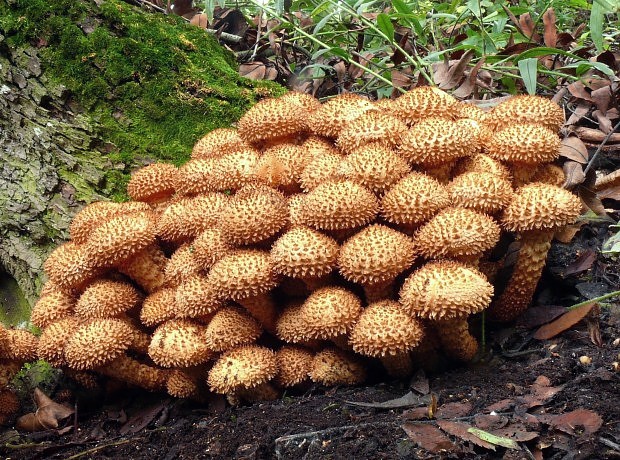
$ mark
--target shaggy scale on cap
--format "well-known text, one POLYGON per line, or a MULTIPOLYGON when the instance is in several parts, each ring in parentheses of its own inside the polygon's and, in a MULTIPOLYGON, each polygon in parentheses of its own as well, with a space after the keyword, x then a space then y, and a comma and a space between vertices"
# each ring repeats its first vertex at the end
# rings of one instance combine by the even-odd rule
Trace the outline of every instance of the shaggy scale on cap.
POLYGON ((127 186, 127 192, 132 200, 150 203, 165 199, 173 195, 175 191, 176 177, 178 169, 174 165, 165 163, 155 163, 139 169, 132 174, 127 186))
POLYGON ((276 336, 287 343, 298 343, 304 341, 306 324, 301 314, 302 303, 287 305, 280 313, 276 322, 276 336))
POLYGON ((326 348, 315 354, 309 374, 312 381, 326 386, 343 385, 355 385, 363 383, 366 378, 366 366, 360 358, 352 353, 335 348, 326 348))
POLYGON ((76 303, 76 298, 61 291, 52 291, 39 299, 33 308, 30 320, 34 325, 40 328, 45 328, 54 322, 71 315, 72 314, 76 303))
POLYGON ((207 326, 205 333, 205 339, 207 347, 212 350, 218 352, 223 352, 242 345, 248 345, 254 342, 262 334, 262 329, 258 323, 245 309, 238 307, 226 306, 217 311, 207 326))
POLYGON ((178 398, 195 398, 199 396, 199 387, 196 378, 188 373, 180 369, 172 369, 169 373, 166 382, 166 389, 169 395, 178 398))
POLYGON ((95 267, 92 260, 86 250, 84 245, 78 245, 71 242, 67 242, 57 247, 47 258, 43 265, 44 272, 48 275, 50 281, 59 287, 64 292, 68 294, 73 295, 83 290, 85 286, 102 273, 101 269, 95 267))
POLYGON ((274 380, 277 385, 281 387, 288 388, 303 383, 309 379, 309 374, 314 356, 313 352, 301 346, 289 345, 285 345, 276 352, 276 356, 278 372, 274 380))
POLYGON ((368 111, 377 110, 372 101, 352 93, 347 93, 336 96, 325 103, 319 108, 313 112, 309 119, 310 130, 315 134, 326 137, 337 138, 342 130, 352 121, 361 115, 368 111))
POLYGON ((352 328, 362 312, 362 302, 353 292, 341 287, 330 286, 318 289, 311 294, 303 303, 299 312, 300 318, 304 328, 303 335, 304 340, 313 339, 328 340, 343 334, 347 334, 352 328))
POLYGON ((230 394, 239 389, 247 389, 256 387, 273 379, 278 372, 276 356, 274 352, 268 348, 255 345, 249 345, 236 348, 225 352, 215 363, 209 372, 207 381, 212 391, 223 394, 230 394))
POLYGON ((164 270, 169 260, 159 246, 154 244, 141 251, 132 258, 119 265, 118 270, 122 273, 128 276, 140 286, 145 292, 150 293, 155 291, 163 285, 165 280, 164 270))
POLYGON ((154 367, 140 362, 125 355, 122 355, 108 364, 98 369, 96 371, 113 378, 143 388, 149 391, 163 391, 166 387, 166 383, 169 371, 154 367))
POLYGON ((28 362, 35 361, 37 358, 38 337, 26 330, 18 329, 6 329, 7 347, 6 358, 24 362, 28 362))
POLYGON ((462 207, 489 214, 493 214, 505 208, 511 200, 514 193, 510 182, 500 176, 491 173, 473 172, 467 172, 455 177, 448 186, 453 206, 462 207))
POLYGON ((337 145, 344 153, 351 153, 366 144, 378 142, 388 148, 392 148, 398 144, 402 136, 408 129, 406 125, 397 117, 377 111, 367 111, 349 123, 341 131, 337 140, 337 145))
POLYGON ((193 276, 201 272, 201 267, 195 259, 195 250, 192 244, 183 244, 171 255, 170 259, 166 265, 164 271, 164 283, 166 287, 176 287, 193 276))
POLYGON ((491 173, 509 181, 511 180, 511 174, 509 168, 497 160, 485 154, 476 154, 459 160, 452 171, 452 175, 456 177, 462 174, 470 172, 491 173))
POLYGON ((455 114, 453 113, 457 100, 445 92, 435 87, 427 86, 415 88, 402 95, 391 103, 390 112, 404 120, 409 125, 414 124, 425 118, 438 117, 453 118, 455 114))
POLYGON ((190 277, 176 288, 175 301, 176 308, 175 311, 175 317, 180 318, 195 318, 209 314, 223 306, 223 302, 215 286, 209 281, 208 277, 202 274, 197 274, 190 277))
POLYGON ((191 245, 193 248, 193 258, 200 268, 208 271, 215 263, 221 259, 232 250, 232 246, 230 246, 220 228, 215 227, 213 228, 208 228, 198 235, 191 245))
POLYGON ((514 163, 535 164, 549 162, 553 161, 559 157, 560 141, 559 137, 552 131, 540 125, 534 124, 511 124, 495 133, 485 141, 485 149, 488 155, 498 160, 514 163))
POLYGON ((300 178, 303 171, 311 159, 307 148, 302 145, 298 145, 291 143, 284 143, 269 148, 265 150, 256 165, 257 176, 268 185, 288 193, 293 193, 299 191, 300 178))
POLYGON ((175 298, 176 292, 176 288, 163 288, 145 297, 140 314, 140 319, 143 324, 148 327, 154 327, 168 320, 175 318, 177 313, 177 307, 175 298))
POLYGON ((69 316, 53 323, 46 327, 41 334, 37 346, 37 357, 46 361, 55 367, 67 366, 67 362, 65 358, 65 347, 69 339, 79 327, 81 323, 79 319, 69 316))
POLYGON ((173 367, 188 367, 206 362, 214 356, 214 352, 208 348, 204 338, 206 327, 187 320, 170 320, 158 326, 153 334, 151 342, 148 348, 148 354, 156 364, 166 368, 173 367))
POLYGON ((314 135, 310 135, 302 144, 304 146, 308 153, 309 160, 311 161, 322 155, 327 154, 339 154, 338 150, 337 150, 332 141, 327 138, 319 136, 314 135))
POLYGON ((260 179, 257 173, 257 169, 260 158, 260 151, 253 149, 245 149, 224 155, 217 166, 218 190, 223 191, 231 190, 232 191, 237 190, 245 185, 252 184, 260 179))
POLYGON ((498 128, 509 123, 514 124, 533 123, 540 124, 555 132, 559 131, 564 124, 564 110, 557 104, 549 99, 537 96, 529 95, 518 95, 510 98, 497 105, 490 114, 490 119, 486 122, 492 127, 498 128))
POLYGON ((248 143, 259 143, 263 141, 270 141, 302 133, 307 130, 307 123, 308 111, 301 105, 291 97, 287 98, 264 99, 260 101, 247 111, 241 118, 238 123, 238 132, 240 137, 248 143))
POLYGON ((191 159, 203 158, 218 158, 235 150, 249 147, 240 137, 236 129, 232 128, 216 128, 201 138, 193 147, 191 155, 191 159))
POLYGON ((316 155, 306 166, 300 176, 300 183, 301 187, 306 193, 314 189, 324 182, 332 181, 336 181, 341 178, 339 172, 340 165, 345 157, 341 154, 336 152, 329 152, 316 155))
POLYGON ((75 314, 80 317, 86 319, 113 317, 118 316, 138 306, 143 299, 142 296, 131 284, 124 282, 101 279, 96 281, 89 285, 79 298, 75 307, 75 314))

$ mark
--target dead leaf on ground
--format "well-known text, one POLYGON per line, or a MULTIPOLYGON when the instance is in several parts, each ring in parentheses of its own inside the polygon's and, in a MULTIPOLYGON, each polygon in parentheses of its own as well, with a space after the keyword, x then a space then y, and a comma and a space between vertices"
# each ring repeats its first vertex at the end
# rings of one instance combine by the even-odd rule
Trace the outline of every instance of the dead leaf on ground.
POLYGON ((605 199, 609 199, 613 200, 620 201, 620 184, 619 186, 609 187, 611 188, 606 188, 596 193, 601 200, 605 199))
POLYGON ((589 336, 592 343, 598 347, 602 347, 603 343, 600 330, 600 308, 597 304, 585 318, 587 324, 589 336))
POLYGON ((530 329, 546 324, 565 313, 567 311, 565 307, 552 305, 550 306, 536 306, 528 308, 520 317, 517 321, 518 326, 530 329))
POLYGON ((471 442, 477 445, 495 451, 495 445, 489 442, 483 440, 468 431, 472 426, 463 422, 456 422, 445 420, 438 420, 437 425, 444 431, 451 435, 461 438, 462 440, 471 442))
POLYGON ((121 435, 134 434, 140 431, 146 427, 170 404, 170 400, 167 399, 159 403, 143 408, 131 417, 125 424, 120 427, 119 432, 121 435))
POLYGON ((588 162, 589 155, 586 147, 582 140, 575 136, 569 136, 564 138, 561 142, 560 151, 560 156, 564 157, 579 163, 583 164, 587 164, 588 162))
POLYGON ((547 340, 554 337, 577 323, 587 315, 596 303, 592 302, 584 305, 578 308, 569 311, 552 322, 541 327, 535 332, 534 337, 539 340, 547 340))
POLYGON ((511 408, 515 405, 515 403, 514 399, 503 399, 486 407, 484 411, 493 412, 502 412, 507 410, 511 408))
POLYGON ((597 254, 591 249, 587 249, 572 263, 568 266, 564 272, 565 276, 581 273, 590 269, 597 258, 597 254))
POLYGON ((565 385, 560 385, 555 387, 551 387, 551 383, 548 377, 540 375, 530 387, 530 393, 517 399, 520 404, 528 409, 537 406, 542 406, 548 402, 558 393, 563 389, 565 385))
POLYGON ((510 449, 514 449, 516 450, 520 449, 517 443, 512 439, 496 435, 480 429, 478 428, 472 427, 468 429, 468 432, 489 443, 510 449))
POLYGON ((405 423, 400 427, 405 431, 409 438, 419 446, 432 453, 437 454, 443 452, 454 452, 459 450, 457 446, 443 433, 436 427, 430 424, 412 423, 405 423))
POLYGON ((347 404, 357 406, 381 409, 392 409, 428 405, 431 401, 431 395, 416 396, 413 392, 409 392, 402 397, 382 402, 374 402, 370 403, 351 401, 343 401, 347 404))
POLYGON ((437 409, 436 414, 437 419, 451 419, 455 418, 462 417, 469 415, 473 409, 473 405, 469 402, 453 402, 444 404, 437 409))
POLYGON ((429 394, 430 390, 430 386, 429 381, 423 369, 419 369, 411 379, 409 386, 411 389, 423 395, 429 394))
POLYGON ((511 439, 518 442, 525 442, 530 441, 539 437, 539 433, 528 431, 526 427, 522 424, 518 423, 511 423, 505 427, 500 428, 491 430, 492 433, 499 436, 511 439))
POLYGON ((402 418, 408 420, 416 420, 431 419, 429 412, 429 407, 415 407, 417 408, 408 409, 404 411, 401 415, 402 418))
POLYGON ((503 416, 499 415, 483 414, 476 414, 474 418, 474 423, 477 428, 484 430, 496 430, 505 427, 509 421, 508 417, 503 416))
POLYGON ((544 44, 548 47, 556 48, 557 38, 556 16, 553 8, 548 8, 544 13, 542 17, 544 26, 544 44))
POLYGON ((575 161, 569 160, 562 165, 565 177, 563 187, 570 190, 577 186, 585 181, 586 177, 584 173, 583 166, 579 163, 575 161))
POLYGON ((549 425, 550 427, 574 436, 588 436, 598 431, 603 424, 603 420, 599 414, 593 411, 585 409, 578 409, 571 412, 558 415, 543 414, 538 416, 539 420, 544 423, 549 425))
POLYGON ((35 388, 33 396, 37 409, 35 413, 29 413, 19 418, 16 422, 16 428, 20 430, 32 432, 58 428, 62 422, 74 414, 74 410, 64 405, 56 403, 38 388, 35 388))

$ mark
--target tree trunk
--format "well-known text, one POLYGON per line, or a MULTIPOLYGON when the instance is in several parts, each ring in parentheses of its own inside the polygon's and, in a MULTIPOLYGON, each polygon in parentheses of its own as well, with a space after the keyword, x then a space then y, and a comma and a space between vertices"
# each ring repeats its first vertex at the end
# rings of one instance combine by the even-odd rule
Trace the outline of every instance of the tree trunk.
MULTIPOLYGON (((34 302, 43 283, 42 264, 51 250, 67 238, 67 229, 73 215, 87 203, 97 200, 122 197, 129 172, 138 166, 161 159, 182 163, 188 157, 194 142, 202 135, 215 127, 228 126, 259 97, 282 92, 276 85, 252 82, 239 78, 231 57, 200 29, 186 25, 178 18, 142 12, 118 0, 8 0, 0 0, 0 104, 0 287, 10 285, 1 279, 12 276, 30 304, 34 302)), ((0 299, 15 298, 15 293, 0 293, 0 299)))

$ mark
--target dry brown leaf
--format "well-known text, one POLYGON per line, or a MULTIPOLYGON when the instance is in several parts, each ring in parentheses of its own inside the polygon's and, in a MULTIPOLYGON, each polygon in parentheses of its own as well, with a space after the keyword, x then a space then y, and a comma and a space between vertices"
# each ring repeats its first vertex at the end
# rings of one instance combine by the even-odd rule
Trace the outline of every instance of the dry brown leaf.
POLYGON ((452 402, 444 404, 437 409, 436 417, 440 419, 449 419, 467 416, 473 409, 473 405, 469 402, 452 402))
POLYGON ((597 89, 591 92, 591 97, 597 108, 600 112, 606 114, 610 107, 612 100, 612 95, 611 86, 612 85, 597 89))
POLYGON ((599 125, 599 129, 606 135, 612 132, 613 128, 611 120, 607 118, 606 113, 604 113, 599 110, 595 110, 592 114, 592 117, 597 120, 599 125))
POLYGON ((442 81, 436 81, 439 87, 440 88, 445 90, 452 89, 457 86, 464 76, 465 71, 469 63, 475 54, 474 50, 468 50, 455 64, 451 66, 447 73, 445 77, 442 81))
POLYGON ((582 164, 572 160, 568 160, 562 165, 565 177, 563 187, 570 190, 584 182, 586 178, 583 168, 582 164))
POLYGON ((605 199, 609 199, 613 200, 620 201, 620 185, 612 187, 603 189, 597 193, 598 197, 602 200, 605 199))
POLYGON ((437 454, 441 452, 453 452, 458 450, 458 447, 444 434, 436 427, 430 424, 412 423, 405 423, 401 426, 411 440, 424 449, 432 453, 437 454))
POLYGON ((564 271, 564 276, 566 276, 581 273, 590 269, 597 258, 597 254, 591 249, 587 249, 577 257, 577 259, 567 267, 564 271))
POLYGON ((556 48, 557 39, 556 16, 553 8, 548 8, 545 12, 542 17, 544 25, 544 44, 548 47, 556 48))
POLYGON ((43 431, 47 428, 41 424, 39 420, 34 413, 28 413, 16 419, 15 428, 20 431, 34 432, 43 431))
POLYGON ((499 415, 483 414, 477 414, 474 418, 474 423, 477 428, 488 431, 491 430, 496 430, 505 427, 509 421, 508 417, 503 416, 499 415))
POLYGON ((585 409, 578 409, 568 413, 557 415, 552 415, 546 414, 538 416, 539 420, 544 423, 550 425, 550 427, 566 433, 572 435, 588 436, 595 433, 601 428, 603 421, 600 415, 593 411, 585 409))
POLYGON ((567 244, 570 243, 581 228, 586 222, 578 222, 580 223, 565 226, 560 228, 555 232, 554 237, 559 242, 567 244))
POLYGON ((476 84, 478 81, 478 75, 481 68, 485 61, 484 55, 475 65, 470 71, 469 75, 457 89, 453 93, 454 96, 458 98, 464 98, 469 97, 473 93, 476 88, 476 84))
POLYGON ((405 89, 410 86, 412 81, 411 76, 399 70, 391 70, 391 81, 395 88, 401 88, 405 89))
POLYGON ((476 445, 495 451, 496 446, 481 439, 468 431, 472 426, 463 422, 456 422, 445 420, 438 420, 437 423, 441 429, 451 435, 461 438, 462 440, 471 442, 476 445))
POLYGON ((577 105, 568 119, 565 123, 565 126, 576 125, 584 117, 589 113, 592 106, 590 102, 583 101, 577 104, 577 105))
POLYGON ((246 63, 239 65, 239 72, 240 76, 254 80, 261 80, 265 79, 266 73, 266 67, 264 63, 256 61, 252 62, 246 63))
POLYGON ((560 156, 564 157, 579 163, 584 164, 588 164, 589 154, 587 148, 581 139, 575 136, 569 136, 564 138, 561 142, 560 151, 560 156))
POLYGON ((41 431, 49 429, 57 429, 62 421, 74 414, 74 410, 61 404, 55 402, 41 391, 38 387, 34 389, 33 396, 37 409, 35 413, 29 413, 19 418, 16 423, 16 428, 20 430, 33 432, 37 431, 41 431))
POLYGON ((547 340, 554 337, 577 323, 587 315, 596 304, 595 302, 584 305, 578 308, 569 311, 552 322, 541 327, 535 332, 534 337, 539 340, 547 340))
POLYGON ((515 405, 515 401, 512 399, 503 399, 486 407, 484 411, 493 412, 501 412, 505 411, 509 409, 515 405))
POLYGON ((538 327, 551 321, 560 316, 566 312, 566 308, 561 306, 534 306, 529 308, 521 315, 517 321, 518 326, 530 329, 538 327))
POLYGON ((190 24, 196 26, 200 28, 205 29, 208 27, 208 23, 209 19, 207 15, 203 13, 201 13, 193 16, 191 20, 190 19, 190 24))
POLYGON ((429 419, 429 411, 428 407, 415 407, 417 408, 410 409, 403 411, 402 415, 401 415, 403 419, 410 420, 416 420, 429 419))
POLYGON ((530 13, 526 13, 519 16, 519 24, 521 29, 525 36, 536 42, 540 42, 540 37, 538 33, 536 33, 535 28, 535 24, 531 17, 530 13))
POLYGON ((430 390, 430 386, 429 381, 423 369, 419 369, 414 375, 409 383, 409 387, 413 390, 423 395, 429 394, 430 390))
POLYGON ((512 439, 517 442, 525 442, 530 441, 539 437, 539 434, 535 432, 527 431, 527 428, 523 424, 517 423, 512 423, 505 427, 500 428, 492 430, 491 433, 495 435, 512 439))

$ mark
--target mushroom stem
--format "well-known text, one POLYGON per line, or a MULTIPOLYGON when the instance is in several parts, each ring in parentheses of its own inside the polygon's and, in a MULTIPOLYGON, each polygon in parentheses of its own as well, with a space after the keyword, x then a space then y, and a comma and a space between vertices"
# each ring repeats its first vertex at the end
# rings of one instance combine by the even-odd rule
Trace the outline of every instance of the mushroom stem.
POLYGON ((441 347, 440 341, 437 333, 434 327, 432 327, 429 321, 423 321, 424 327, 424 335, 420 343, 410 351, 409 355, 413 362, 417 363, 423 369, 428 372, 437 372, 440 367, 439 351, 441 347))
POLYGON ((453 161, 439 165, 439 166, 427 168, 424 171, 425 173, 439 181, 440 183, 445 184, 449 183, 451 178, 451 172, 458 160, 453 160, 453 161))
POLYGON ((269 294, 261 294, 257 295, 236 301, 247 309, 254 318, 260 322, 263 328, 271 333, 275 334, 276 329, 275 325, 278 317, 278 312, 275 303, 269 294))
POLYGON ((392 299, 394 292, 393 286, 394 287, 393 279, 391 279, 386 281, 369 284, 365 284, 363 287, 365 293, 365 297, 368 304, 369 304, 385 299, 392 299))
POLYGON ((236 396, 248 402, 252 403, 262 401, 272 401, 278 399, 280 396, 280 391, 269 382, 266 382, 251 388, 241 388, 235 391, 235 396, 236 396))
POLYGON ((488 318, 494 321, 509 322, 515 319, 527 309, 532 299, 546 261, 547 254, 550 248, 554 231, 527 231, 520 235, 521 245, 518 255, 518 259, 506 288, 500 296, 491 306, 488 310, 488 318))
POLYGON ((165 370, 144 364, 125 355, 123 355, 112 362, 104 366, 97 369, 99 373, 143 388, 152 391, 160 391, 165 389, 168 374, 165 370))
POLYGON ((314 277, 305 277, 301 278, 309 292, 312 292, 333 283, 333 276, 330 274, 322 276, 314 277))
POLYGON ((435 324, 437 333, 441 342, 442 348, 448 357, 461 361, 471 361, 475 356, 478 350, 478 343, 475 337, 470 334, 467 317, 461 318, 438 320, 435 324))
POLYGON ((393 355, 387 354, 381 357, 380 360, 388 373, 391 377, 400 378, 412 375, 414 369, 413 362, 408 352, 403 353, 398 353, 393 355))

